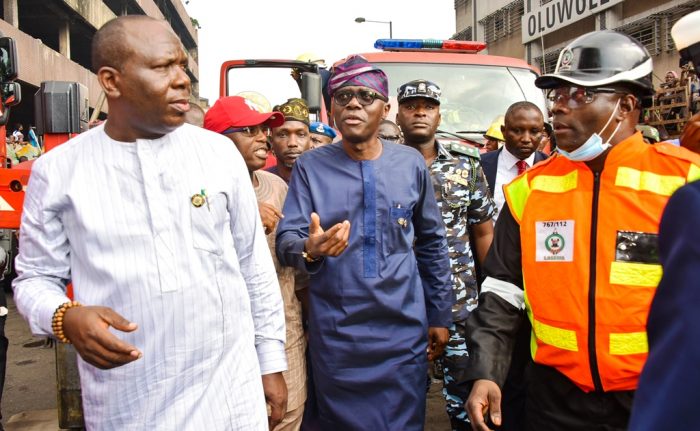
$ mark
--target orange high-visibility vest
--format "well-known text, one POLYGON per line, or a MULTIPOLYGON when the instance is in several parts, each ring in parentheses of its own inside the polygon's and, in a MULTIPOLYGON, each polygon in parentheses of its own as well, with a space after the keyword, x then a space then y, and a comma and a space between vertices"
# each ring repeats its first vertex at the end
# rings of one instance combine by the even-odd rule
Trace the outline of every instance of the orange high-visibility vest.
POLYGON ((641 134, 637 133, 612 148, 607 156, 603 171, 595 175, 583 162, 573 162, 559 155, 538 164, 505 187, 505 196, 512 214, 520 227, 526 308, 532 325, 531 353, 535 362, 556 368, 584 391, 634 390, 648 351, 646 329, 648 309, 663 270, 656 255, 658 227, 664 207, 673 192, 687 182, 700 178, 700 156, 670 144, 650 145, 644 143, 641 134))

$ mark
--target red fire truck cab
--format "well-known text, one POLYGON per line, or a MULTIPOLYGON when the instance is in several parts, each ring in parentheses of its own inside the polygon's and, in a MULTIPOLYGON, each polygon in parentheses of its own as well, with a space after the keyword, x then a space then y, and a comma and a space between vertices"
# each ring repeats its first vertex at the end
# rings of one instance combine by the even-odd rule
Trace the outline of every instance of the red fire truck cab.
POLYGON ((485 43, 468 41, 400 39, 379 39, 374 46, 381 51, 361 54, 385 72, 389 79, 391 111, 387 119, 394 121, 397 109, 396 94, 399 86, 414 79, 425 79, 436 83, 442 90, 440 110, 442 117, 437 138, 466 142, 479 147, 484 141, 483 134, 498 117, 503 115, 512 103, 525 100, 532 102, 546 115, 547 111, 543 92, 535 86, 534 81, 540 71, 521 59, 481 54, 486 47, 485 43))

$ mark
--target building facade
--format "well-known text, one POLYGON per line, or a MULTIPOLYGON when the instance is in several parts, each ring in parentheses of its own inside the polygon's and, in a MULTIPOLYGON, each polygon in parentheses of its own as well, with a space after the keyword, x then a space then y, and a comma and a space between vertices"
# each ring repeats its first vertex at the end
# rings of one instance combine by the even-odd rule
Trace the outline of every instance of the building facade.
POLYGON ((676 21, 687 14, 700 9, 700 0, 454 0, 457 32, 454 37, 461 40, 480 40, 488 43, 488 54, 522 58, 539 68, 542 73, 553 73, 561 49, 577 37, 594 30, 612 29, 623 32, 634 37, 644 44, 652 57, 654 65, 654 86, 658 87, 668 70, 679 72, 679 57, 669 31, 676 21))
MULTIPOLYGON (((197 42, 197 31, 180 0, 1 0, 0 5, 0 31, 15 40, 18 53, 19 72, 18 79, 22 87, 22 102, 11 109, 10 123, 34 124, 34 105, 33 96, 43 81, 63 81, 80 82, 88 88, 90 111, 94 110, 101 92, 96 76, 91 70, 91 41, 96 31, 105 23, 118 16, 130 14, 139 14, 167 20, 189 53, 187 72, 192 81, 192 100, 198 100, 198 84, 199 78, 197 42)), ((108 113, 106 102, 101 108, 102 113, 108 113)))

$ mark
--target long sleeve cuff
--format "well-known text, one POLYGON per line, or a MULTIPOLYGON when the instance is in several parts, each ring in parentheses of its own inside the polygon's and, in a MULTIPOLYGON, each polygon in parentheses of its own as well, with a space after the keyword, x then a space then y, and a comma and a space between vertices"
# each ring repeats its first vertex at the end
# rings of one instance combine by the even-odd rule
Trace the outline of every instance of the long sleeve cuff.
POLYGON ((287 360, 284 345, 284 343, 278 340, 268 340, 260 343, 256 345, 256 349, 262 376, 263 375, 285 371, 287 370, 287 360))
POLYGON ((300 264, 296 265, 299 269, 305 270, 308 274, 316 274, 320 269, 325 259, 325 256, 320 256, 320 258, 317 262, 309 263, 304 260, 302 253, 304 250, 304 245, 307 238, 298 238, 293 244, 290 250, 292 253, 296 255, 299 263, 300 264))
POLYGON ((427 312, 428 316, 428 323, 430 327, 441 327, 448 328, 452 325, 453 321, 451 307, 441 309, 433 308, 428 308, 427 312))
POLYGON ((65 297, 61 298, 56 297, 50 298, 37 305, 36 313, 33 315, 37 317, 38 322, 34 323, 42 329, 47 334, 53 336, 52 320, 57 308, 61 305, 69 301, 69 298, 65 297))
POLYGON ((51 326, 53 315, 58 307, 70 300, 62 290, 56 288, 40 289, 37 284, 27 280, 23 282, 21 286, 15 284, 13 288, 15 292, 15 302, 19 311, 27 320, 32 334, 40 337, 53 336, 53 330, 51 326))
POLYGON ((480 379, 486 379, 494 381, 502 388, 509 370, 516 335, 525 317, 524 311, 514 306, 507 300, 490 291, 479 295, 479 305, 470 315, 467 322, 467 344, 471 346, 470 359, 470 366, 464 370, 463 381, 470 381, 480 379))

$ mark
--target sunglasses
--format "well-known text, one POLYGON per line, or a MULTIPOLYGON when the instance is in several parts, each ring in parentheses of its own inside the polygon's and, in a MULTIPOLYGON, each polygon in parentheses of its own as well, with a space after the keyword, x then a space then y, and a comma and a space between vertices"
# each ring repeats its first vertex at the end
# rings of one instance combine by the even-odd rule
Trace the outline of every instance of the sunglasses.
POLYGON ((376 99, 379 99, 386 102, 387 98, 377 92, 370 90, 360 90, 355 92, 348 90, 342 90, 335 93, 333 96, 335 103, 340 106, 346 106, 355 97, 360 105, 365 106, 371 105, 376 99))
POLYGON ((261 133, 262 133, 266 136, 270 136, 271 130, 269 126, 263 125, 256 126, 252 126, 239 128, 230 128, 224 131, 223 134, 228 134, 236 132, 239 132, 248 137, 254 137, 261 133))
POLYGON ((547 93, 547 99, 553 103, 561 103, 578 106, 591 103, 594 99, 597 93, 609 93, 626 94, 625 91, 609 88, 591 88, 571 86, 569 87, 561 87, 550 89, 547 93))

